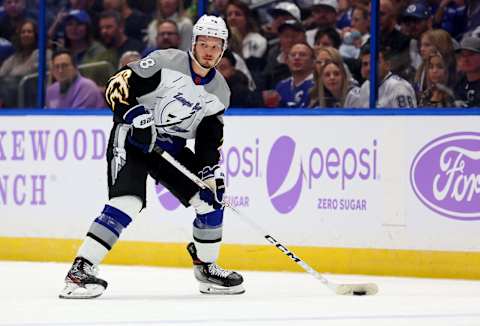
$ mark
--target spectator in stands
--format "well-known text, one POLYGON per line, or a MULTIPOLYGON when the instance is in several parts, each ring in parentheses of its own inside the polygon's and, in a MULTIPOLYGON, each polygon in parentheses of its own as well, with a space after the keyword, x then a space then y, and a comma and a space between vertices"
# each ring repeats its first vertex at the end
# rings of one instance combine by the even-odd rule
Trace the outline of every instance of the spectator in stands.
POLYGON ((351 26, 352 21, 353 9, 354 8, 353 4, 354 0, 338 0, 337 17, 336 27, 340 30, 351 26))
MULTIPOLYGON (((48 30, 47 35, 49 40, 53 42, 53 48, 56 48, 58 42, 63 42, 64 37, 65 25, 65 20, 71 10, 83 10, 88 14, 91 27, 91 31, 92 35, 96 38, 98 36, 98 32, 95 27, 98 26, 98 13, 99 11, 96 4, 97 0, 68 0, 68 3, 62 5, 63 7, 57 11, 53 20, 48 30)), ((48 10, 52 10, 50 6, 47 6, 48 10)))
POLYGON ((0 36, 9 40, 13 42, 13 36, 25 19, 29 18, 30 19, 35 20, 35 15, 27 10, 25 3, 25 0, 4 0, 4 14, 0 16, 0 36))
MULTIPOLYGON (((391 70, 391 62, 395 56, 391 53, 391 49, 381 47, 379 51, 378 60, 378 78, 379 82, 377 106, 379 108, 413 108, 417 106, 415 91, 409 82, 395 74, 391 70)), ((369 78, 370 70, 370 48, 368 43, 361 49, 362 74, 365 78, 369 78)), ((369 102, 370 84, 368 79, 362 85, 359 94, 359 99, 362 103, 359 107, 369 108, 369 102)))
POLYGON ((417 2, 408 6, 401 16, 401 22, 405 25, 408 35, 411 39, 409 47, 410 59, 412 67, 413 67, 412 72, 418 68, 422 62, 422 58, 419 52, 421 35, 427 31, 432 29, 432 19, 429 7, 425 4, 421 2, 417 2))
MULTIPOLYGON (((38 64, 38 50, 37 46, 38 36, 38 30, 35 21, 27 19, 20 24, 13 40, 16 50, 14 54, 4 61, 0 68, 1 87, 1 91, 4 104, 14 108, 17 104, 18 86, 21 78, 36 71, 38 64)), ((50 55, 49 50, 46 56, 50 55)))
POLYGON ((74 109, 83 108, 101 108, 105 107, 104 99, 96 84, 92 81, 80 75, 73 56, 68 50, 57 50, 52 56, 52 75, 56 81, 47 88, 46 99, 46 107, 51 109, 64 108, 70 108, 74 109))
POLYGON ((8 40, 4 38, 0 38, 0 66, 1 66, 3 62, 15 52, 15 48, 12 43, 8 40))
POLYGON ((312 6, 310 9, 312 15, 303 22, 307 30, 306 34, 307 42, 313 47, 314 45, 315 37, 317 29, 336 28, 338 5, 338 0, 313 0, 312 6))
POLYGON ((230 0, 227 9, 227 24, 232 34, 232 36, 237 37, 241 46, 241 54, 256 83, 261 78, 259 76, 265 65, 267 46, 267 40, 262 35, 258 33, 258 26, 253 18, 249 8, 245 3, 240 0, 230 0))
POLYGON ((342 39, 339 33, 336 29, 331 27, 326 27, 328 28, 321 28, 317 29, 314 40, 314 48, 316 51, 320 48, 325 47, 333 47, 337 49, 341 46, 342 42, 342 39))
POLYGON ((291 75, 290 77, 281 81, 276 85, 275 89, 280 96, 279 107, 300 108, 308 107, 310 100, 310 90, 313 85, 313 70, 315 54, 313 49, 306 43, 299 43, 292 46, 288 55, 287 62, 291 75))
POLYGON ((142 42, 134 38, 128 37, 124 32, 124 23, 119 13, 113 10, 108 10, 101 13, 99 20, 100 36, 102 44, 106 47, 106 51, 99 54, 96 58, 97 61, 109 61, 114 67, 118 67, 119 60, 123 53, 129 51, 136 51, 140 53, 144 50, 144 46, 142 42))
POLYGON ((419 107, 455 107, 454 93, 452 88, 448 86, 450 77, 447 62, 443 57, 440 52, 436 51, 431 54, 425 63, 426 77, 426 90, 419 95, 419 107))
POLYGON ((462 39, 459 49, 456 50, 457 54, 457 64, 459 72, 463 73, 464 75, 457 84, 455 88, 456 99, 460 101, 460 106, 467 107, 480 107, 480 38, 467 36, 462 39))
POLYGON ((276 4, 267 11, 273 19, 269 24, 262 26, 262 31, 263 35, 269 39, 273 39, 278 37, 278 27, 286 21, 289 20, 294 20, 301 21, 301 13, 299 8, 294 3, 290 2, 283 1, 276 4))
POLYGON ((369 33, 370 23, 368 15, 368 7, 357 6, 352 9, 352 15, 351 26, 343 28, 341 32, 342 42, 339 49, 343 57, 357 59, 360 53, 360 49, 363 45, 369 38, 369 33))
POLYGON ((390 62, 392 73, 402 76, 411 76, 411 66, 409 54, 410 39, 395 28, 397 21, 397 13, 392 0, 380 0, 380 43, 382 47, 390 48, 393 56, 390 62))
POLYGON ((464 0, 441 0, 440 5, 439 5, 434 17, 434 23, 435 27, 444 29, 454 38, 458 39, 466 31, 468 18, 467 17, 467 8, 464 0))
POLYGON ((171 48, 178 49, 181 43, 180 35, 178 31, 177 25, 174 21, 170 20, 158 21, 157 31, 156 46, 155 48, 148 48, 144 50, 143 55, 144 56, 148 55, 151 52, 155 50, 167 49, 171 48))
POLYGON ((314 85, 310 94, 311 98, 309 106, 312 107, 344 107, 357 106, 347 102, 348 95, 351 89, 354 88, 357 83, 352 79, 351 75, 346 67, 338 50, 331 47, 324 47, 319 50, 316 57, 314 73, 314 85))
POLYGON ((128 51, 124 53, 123 54, 120 58, 118 67, 119 69, 125 66, 131 62, 136 61, 141 59, 142 57, 140 53, 136 51, 128 51))
POLYGON ((449 78, 446 86, 453 88, 455 83, 456 67, 454 48, 451 36, 445 31, 441 29, 433 29, 422 34, 420 41, 420 53, 422 60, 422 62, 416 72, 414 86, 417 93, 422 93, 427 90, 427 75, 426 62, 434 52, 439 52, 445 62, 449 78))
POLYGON ((235 68, 236 60, 231 51, 227 49, 224 54, 217 67, 218 71, 222 74, 230 88, 231 93, 230 100, 230 107, 260 107, 265 106, 260 92, 254 92, 249 89, 249 82, 247 76, 237 69, 235 68))
POLYGON ((466 0, 467 2, 467 32, 471 32, 475 29, 480 26, 480 1, 476 0, 466 0))
POLYGON ((115 10, 119 12, 121 16, 124 23, 124 31, 127 37, 136 39, 142 43, 146 35, 147 29, 150 19, 143 13, 136 9, 132 9, 129 4, 129 0, 103 0, 103 6, 104 10, 115 10))
POLYGON ((211 10, 209 10, 210 14, 213 15, 221 17, 225 20, 226 20, 226 11, 228 3, 228 0, 215 0, 211 1, 211 10))
POLYGON ((179 0, 157 0, 156 19, 149 23, 147 35, 147 47, 156 47, 157 25, 158 21, 169 19, 175 21, 177 24, 181 40, 180 49, 186 51, 190 50, 191 46, 193 24, 190 18, 185 15, 183 5, 183 1, 179 0))
POLYGON ((65 38, 64 45, 74 56, 75 60, 79 65, 82 64, 95 61, 98 55, 106 50, 105 47, 98 42, 94 40, 92 25, 90 17, 86 11, 74 9, 70 11, 65 18, 65 38))
POLYGON ((290 74, 288 67, 286 63, 288 54, 293 45, 299 43, 306 42, 305 31, 301 23, 295 20, 288 20, 279 26, 279 46, 276 51, 271 51, 267 59, 267 63, 263 73, 263 78, 264 82, 262 89, 271 89, 281 80, 287 78, 290 74))

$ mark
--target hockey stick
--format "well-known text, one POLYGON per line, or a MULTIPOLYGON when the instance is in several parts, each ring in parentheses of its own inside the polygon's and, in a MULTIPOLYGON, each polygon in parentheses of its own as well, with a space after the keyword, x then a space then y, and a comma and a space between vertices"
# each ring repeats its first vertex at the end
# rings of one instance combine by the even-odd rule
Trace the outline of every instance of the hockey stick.
MULTIPOLYGON (((373 283, 351 284, 338 284, 328 280, 290 250, 278 240, 266 232, 266 230, 251 219, 229 204, 224 202, 223 204, 245 220, 250 226, 259 231, 262 232, 264 238, 270 243, 305 270, 308 273, 317 279, 335 293, 339 295, 375 295, 378 291, 377 285, 373 283)), ((185 167, 167 152, 155 147, 154 151, 161 156, 201 188, 203 189, 210 188, 200 178, 185 167)))

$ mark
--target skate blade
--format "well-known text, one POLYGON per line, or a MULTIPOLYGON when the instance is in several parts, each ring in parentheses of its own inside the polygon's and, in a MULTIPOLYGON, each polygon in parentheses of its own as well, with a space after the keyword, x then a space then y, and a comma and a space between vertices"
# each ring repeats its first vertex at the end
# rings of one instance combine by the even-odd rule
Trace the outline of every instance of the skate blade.
POLYGON ((74 283, 67 283, 65 287, 59 295, 59 298, 64 299, 92 299, 97 297, 101 295, 106 290, 103 286, 96 284, 88 284, 84 286, 86 287, 81 287, 74 283))
POLYGON ((234 295, 243 294, 245 291, 242 285, 241 284, 236 286, 228 287, 224 287, 219 285, 208 283, 199 283, 199 289, 202 294, 217 295, 234 295))

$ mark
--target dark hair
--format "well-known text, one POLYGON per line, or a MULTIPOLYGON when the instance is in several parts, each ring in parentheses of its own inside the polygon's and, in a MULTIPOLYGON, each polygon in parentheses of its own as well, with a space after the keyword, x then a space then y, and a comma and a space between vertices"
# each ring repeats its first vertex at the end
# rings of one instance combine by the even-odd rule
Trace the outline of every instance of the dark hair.
POLYGON ((77 64, 75 58, 70 50, 62 48, 56 50, 52 53, 51 60, 53 62, 55 58, 61 55, 65 54, 69 56, 74 67, 77 67, 77 64))
MULTIPOLYGON (((315 58, 315 50, 310 46, 311 45, 307 43, 309 42, 301 41, 303 42, 298 42, 293 44, 292 47, 292 48, 297 45, 303 45, 309 49, 311 54, 311 57, 314 58, 315 58)), ((290 50, 291 52, 291 49, 290 50)))
POLYGON ((331 27, 325 27, 327 28, 322 28, 318 29, 315 35, 314 41, 315 45, 324 35, 326 35, 331 39, 333 43, 333 47, 337 49, 341 46, 342 42, 341 36, 340 35, 335 28, 331 27))
POLYGON ((223 57, 224 58, 228 60, 231 64, 233 66, 235 66, 237 61, 234 56, 232 51, 230 49, 226 49, 224 52, 223 57))
POLYGON ((99 21, 102 19, 109 18, 113 18, 119 27, 120 26, 123 24, 123 19, 119 12, 115 10, 104 10, 106 11, 102 11, 99 17, 99 21))
POLYGON ((36 22, 34 20, 30 19, 25 19, 17 26, 15 35, 13 37, 12 43, 17 51, 27 53, 33 51, 33 49, 28 49, 24 48, 20 41, 21 29, 28 23, 30 23, 33 27, 35 39, 34 45, 34 49, 38 48, 37 47, 38 37, 38 26, 36 22))
POLYGON ((174 26, 177 33, 178 35, 179 33, 179 31, 177 23, 173 20, 169 19, 161 19, 157 21, 156 28, 160 27, 158 26, 165 24, 163 23, 168 23, 174 26))
POLYGON ((256 13, 250 10, 249 6, 244 2, 241 0, 229 0, 227 6, 232 5, 239 8, 245 16, 246 20, 246 27, 249 32, 258 32, 257 20, 256 13))
MULTIPOLYGON (((378 53, 380 53, 383 55, 383 59, 387 61, 391 59, 393 55, 393 52, 390 47, 386 46, 380 46, 378 49, 378 53)), ((370 47, 370 43, 368 40, 362 47, 360 51, 360 57, 364 56, 365 55, 370 55, 371 53, 370 47)))

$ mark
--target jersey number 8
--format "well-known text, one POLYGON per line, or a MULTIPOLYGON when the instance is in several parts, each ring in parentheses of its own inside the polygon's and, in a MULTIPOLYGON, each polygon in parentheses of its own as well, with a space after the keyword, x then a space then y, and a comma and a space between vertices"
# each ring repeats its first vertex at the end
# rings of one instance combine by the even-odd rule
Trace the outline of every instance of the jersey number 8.
POLYGON ((144 69, 148 68, 154 65, 155 65, 155 61, 151 58, 146 58, 148 59, 141 60, 140 63, 140 67, 144 69))

